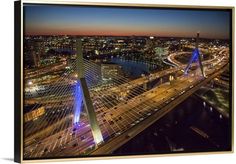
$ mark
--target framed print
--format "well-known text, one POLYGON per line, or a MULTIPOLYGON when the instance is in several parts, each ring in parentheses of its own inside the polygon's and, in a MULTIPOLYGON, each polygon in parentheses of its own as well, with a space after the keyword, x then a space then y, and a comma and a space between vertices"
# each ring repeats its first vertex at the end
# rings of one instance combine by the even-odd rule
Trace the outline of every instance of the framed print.
POLYGON ((232 153, 233 139, 233 75, 233 29, 232 18, 234 14, 234 7, 194 6, 185 6, 103 3, 32 1, 15 1, 15 162, 30 162, 40 160, 75 160, 97 158, 136 157, 152 155, 165 155, 207 153, 232 153))

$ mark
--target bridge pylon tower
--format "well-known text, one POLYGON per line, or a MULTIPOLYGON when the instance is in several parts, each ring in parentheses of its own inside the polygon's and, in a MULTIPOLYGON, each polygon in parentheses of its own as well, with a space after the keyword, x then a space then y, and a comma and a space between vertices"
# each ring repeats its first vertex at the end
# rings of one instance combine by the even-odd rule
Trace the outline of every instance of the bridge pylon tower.
MULTIPOLYGON (((77 79, 77 83, 79 83, 80 92, 82 99, 84 105, 87 113, 91 129, 95 144, 98 145, 98 144, 103 142, 103 137, 98 123, 95 111, 93 105, 90 95, 86 80, 85 78, 83 58, 82 49, 82 42, 80 38, 78 38, 76 42, 76 52, 77 50, 76 59, 76 65, 77 79)), ((74 116, 74 119, 77 119, 77 116, 74 116)), ((78 89, 75 90, 78 91, 78 89)), ((76 110, 75 113, 76 115, 76 110)))
POLYGON ((203 77, 205 78, 206 76, 204 71, 204 67, 203 67, 201 54, 200 54, 198 46, 199 44, 199 37, 200 33, 198 32, 196 37, 196 41, 195 48, 192 53, 192 55, 189 61, 187 66, 186 67, 184 71, 184 74, 187 75, 188 73, 189 68, 190 68, 192 63, 196 61, 198 61, 201 71, 203 77))

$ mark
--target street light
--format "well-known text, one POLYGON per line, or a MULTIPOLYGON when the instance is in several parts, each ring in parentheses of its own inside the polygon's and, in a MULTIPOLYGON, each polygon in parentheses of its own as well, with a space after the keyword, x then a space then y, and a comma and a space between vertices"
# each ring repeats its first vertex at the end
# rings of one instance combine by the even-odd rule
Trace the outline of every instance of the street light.
POLYGON ((30 81, 29 80, 28 85, 32 85, 33 83, 34 82, 30 81))

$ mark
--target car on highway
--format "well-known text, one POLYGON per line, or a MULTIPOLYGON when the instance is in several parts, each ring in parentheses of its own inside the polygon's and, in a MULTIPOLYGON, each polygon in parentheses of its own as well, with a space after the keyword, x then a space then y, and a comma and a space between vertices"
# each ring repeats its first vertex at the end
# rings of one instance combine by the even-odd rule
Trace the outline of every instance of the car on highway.
POLYGON ((132 123, 131 126, 134 126, 135 124, 136 123, 132 123))
POLYGON ((141 121, 145 119, 143 118, 142 116, 139 120, 141 121))
POLYGON ((120 135, 122 133, 120 132, 116 132, 115 135, 116 136, 120 135))
POLYGON ((150 112, 146 114, 149 116, 152 114, 150 112))

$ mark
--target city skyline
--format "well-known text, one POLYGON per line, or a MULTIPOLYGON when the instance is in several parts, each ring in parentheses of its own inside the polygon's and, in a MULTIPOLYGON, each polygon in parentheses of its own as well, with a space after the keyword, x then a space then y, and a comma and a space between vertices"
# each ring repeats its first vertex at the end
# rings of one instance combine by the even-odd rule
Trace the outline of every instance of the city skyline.
POLYGON ((61 6, 39 5, 35 6, 31 5, 25 5, 25 11, 24 15, 25 25, 25 35, 96 35, 119 36, 150 36, 173 37, 194 37, 194 36, 198 30, 201 34, 201 38, 229 39, 230 27, 230 12, 213 10, 179 10, 171 9, 135 8, 101 7, 79 6, 61 6))

